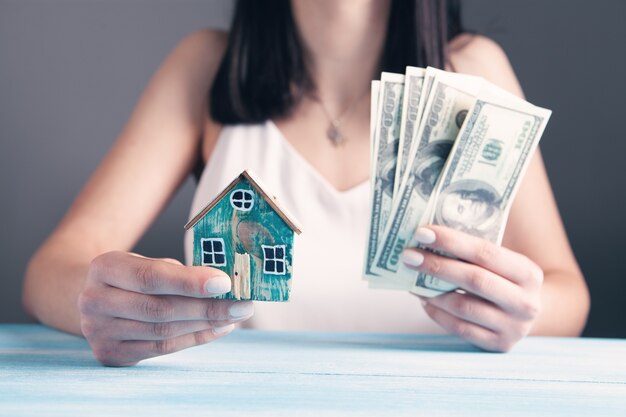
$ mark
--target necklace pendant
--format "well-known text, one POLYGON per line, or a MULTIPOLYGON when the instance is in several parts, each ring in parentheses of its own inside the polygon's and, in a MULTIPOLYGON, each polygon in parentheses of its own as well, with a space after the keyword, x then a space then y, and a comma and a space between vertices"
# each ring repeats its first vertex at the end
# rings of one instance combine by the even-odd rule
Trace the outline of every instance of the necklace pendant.
POLYGON ((326 132, 328 138, 332 144, 336 147, 337 147, 343 144, 345 140, 345 138, 341 132, 336 124, 331 122, 326 132))

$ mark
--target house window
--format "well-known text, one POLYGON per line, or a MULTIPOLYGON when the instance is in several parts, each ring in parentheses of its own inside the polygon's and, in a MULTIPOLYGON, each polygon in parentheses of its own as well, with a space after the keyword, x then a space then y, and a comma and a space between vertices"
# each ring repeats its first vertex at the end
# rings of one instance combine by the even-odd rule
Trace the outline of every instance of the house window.
POLYGON ((202 266, 226 266, 226 257, 225 253, 224 240, 220 238, 201 238, 202 252, 202 266))
POLYGON ((233 208, 237 210, 246 212, 251 210, 254 204, 254 193, 250 190, 236 190, 231 193, 230 197, 230 201, 233 208))
POLYGON ((262 245, 263 255, 264 255, 263 270, 264 274, 279 275, 286 275, 286 264, 285 257, 286 247, 285 245, 269 246, 262 245))

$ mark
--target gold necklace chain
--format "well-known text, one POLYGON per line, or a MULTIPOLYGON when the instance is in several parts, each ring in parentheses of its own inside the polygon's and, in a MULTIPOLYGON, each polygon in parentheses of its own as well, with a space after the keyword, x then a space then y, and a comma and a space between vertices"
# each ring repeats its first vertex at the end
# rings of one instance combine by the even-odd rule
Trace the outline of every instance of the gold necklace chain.
POLYGON ((325 134, 333 146, 338 147, 342 145, 346 142, 347 138, 340 129, 340 126, 342 119, 349 115, 354 108, 361 100, 369 90, 368 88, 364 93, 351 102, 337 117, 333 118, 321 99, 317 94, 312 94, 311 97, 314 101, 318 103, 327 119, 329 124, 325 134))

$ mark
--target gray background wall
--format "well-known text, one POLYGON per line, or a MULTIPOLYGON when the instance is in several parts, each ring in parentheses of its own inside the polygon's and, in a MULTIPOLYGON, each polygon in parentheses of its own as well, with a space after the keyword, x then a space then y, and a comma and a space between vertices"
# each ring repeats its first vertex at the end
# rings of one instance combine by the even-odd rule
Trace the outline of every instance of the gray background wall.
MULTIPOLYGON (((227 28, 232 4, 227 0, 47 0, 0 0, 0 259, 3 271, 0 275, 0 322, 28 321, 20 306, 21 278, 29 256, 52 229, 123 126, 148 79, 170 49, 189 32, 202 27, 227 28)), ((592 291, 593 308, 585 335, 626 337, 626 274, 623 269, 626 199, 624 195, 626 138, 623 127, 626 92, 626 55, 623 44, 626 39, 626 3, 622 0, 466 0, 465 11, 467 27, 496 39, 506 49, 530 101, 554 110, 553 118, 542 142, 544 157, 571 241, 592 291)), ((182 257, 182 230, 193 191, 193 181, 188 181, 137 247, 137 251, 152 256, 182 257)))

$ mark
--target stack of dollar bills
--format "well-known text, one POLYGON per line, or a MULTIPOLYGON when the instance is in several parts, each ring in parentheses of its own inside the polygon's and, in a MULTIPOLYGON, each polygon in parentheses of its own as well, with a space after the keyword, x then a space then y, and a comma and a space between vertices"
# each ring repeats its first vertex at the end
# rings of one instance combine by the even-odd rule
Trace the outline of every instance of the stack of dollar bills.
POLYGON ((363 276, 371 288, 403 290, 430 297, 454 290, 456 286, 403 265, 400 256, 405 247, 418 247, 412 236, 420 225, 434 224, 447 226, 500 244, 511 204, 552 112, 533 105, 478 77, 442 71, 434 68, 407 67, 405 74, 382 73, 380 80, 372 81, 371 98, 371 131, 370 220, 363 276))

